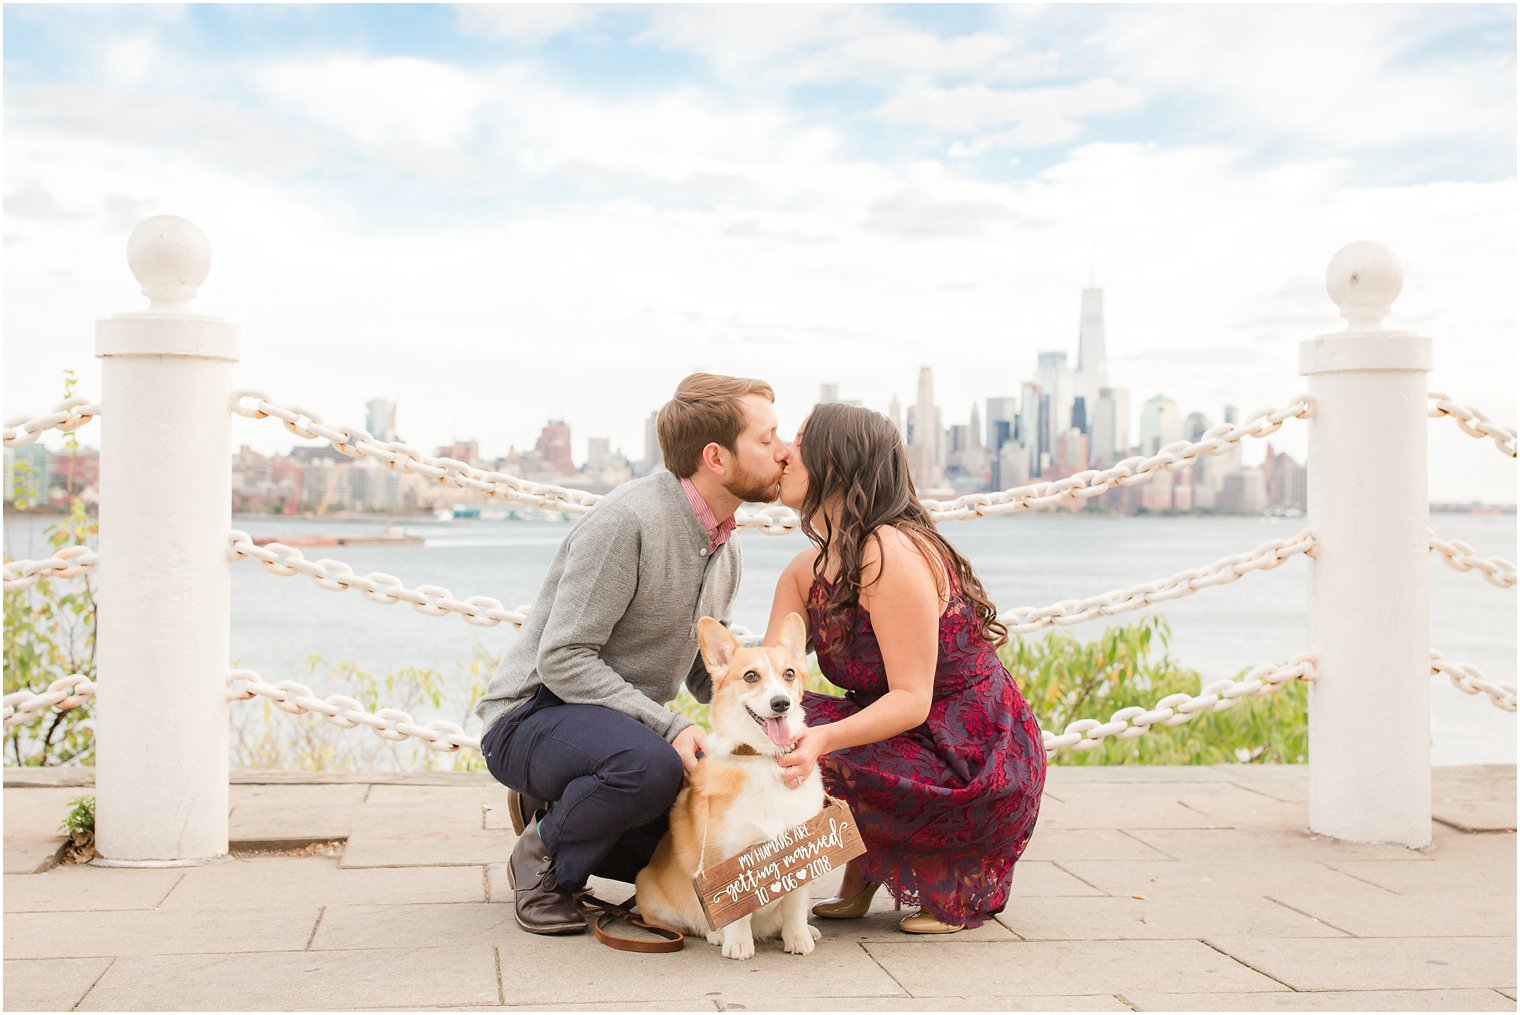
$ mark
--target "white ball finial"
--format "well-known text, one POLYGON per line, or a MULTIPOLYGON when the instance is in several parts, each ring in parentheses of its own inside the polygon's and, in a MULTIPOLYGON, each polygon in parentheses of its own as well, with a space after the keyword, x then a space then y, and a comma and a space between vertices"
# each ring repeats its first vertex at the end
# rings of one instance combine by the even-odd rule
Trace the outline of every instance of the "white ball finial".
POLYGON ((141 292, 151 300, 150 311, 183 310, 196 297, 198 287, 208 276, 211 265, 211 248, 205 234, 190 221, 176 216, 164 215, 150 218, 139 224, 129 237, 127 251, 129 267, 141 285, 141 292))
POLYGON ((1403 269, 1397 257, 1387 246, 1371 241, 1357 241, 1342 248, 1332 259, 1327 270, 1326 286, 1329 296, 1339 306, 1341 315, 1348 323, 1348 330, 1382 330, 1382 323, 1389 313, 1393 302, 1401 292, 1403 283, 1403 269))

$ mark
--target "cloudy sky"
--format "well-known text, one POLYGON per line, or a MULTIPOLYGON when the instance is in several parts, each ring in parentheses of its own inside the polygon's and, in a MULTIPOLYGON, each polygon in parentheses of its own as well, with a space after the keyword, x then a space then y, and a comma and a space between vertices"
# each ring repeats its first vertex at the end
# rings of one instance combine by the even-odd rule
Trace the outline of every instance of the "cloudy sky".
MULTIPOLYGON (((92 322, 143 305, 123 260, 126 235, 149 214, 183 214, 209 234, 216 261, 197 308, 243 325, 238 382, 342 424, 363 425, 367 398, 397 398, 401 437, 423 447, 474 436, 488 455, 531 444, 546 417, 571 420, 577 458, 598 434, 641 457, 644 419, 690 368, 762 376, 776 384, 784 429, 797 424, 826 382, 876 408, 913 400, 918 367, 932 365, 946 422, 965 422, 974 400, 1016 393, 1043 349, 1076 350, 1080 291, 1093 273, 1106 294, 1111 379, 1138 405, 1158 392, 1218 420, 1226 402, 1247 410, 1283 404, 1299 392, 1298 342, 1342 326, 1322 287, 1325 264, 1348 241, 1375 238, 1398 252, 1407 281, 1389 324, 1433 336, 1436 367, 1429 384, 1513 427, 1516 401, 1516 25, 1513 5, 837 7, 131 6, 6 5, 4 13, 5 416, 40 412, 57 399, 63 368, 78 370, 83 393, 99 393, 92 322)), ((1445 421, 1432 423, 1433 498, 1515 501, 1516 468, 1445 421)), ((281 427, 238 420, 235 438, 267 451, 290 447, 281 427)), ((1302 451, 1303 424, 1289 424, 1277 446, 1302 451)))

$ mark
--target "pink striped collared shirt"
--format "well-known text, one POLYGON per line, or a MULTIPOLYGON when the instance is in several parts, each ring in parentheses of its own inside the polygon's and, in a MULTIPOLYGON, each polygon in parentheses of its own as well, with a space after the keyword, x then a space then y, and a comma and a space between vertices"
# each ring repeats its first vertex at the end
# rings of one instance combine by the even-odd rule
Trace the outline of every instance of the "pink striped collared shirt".
POLYGON ((720 524, 716 519, 715 514, 690 479, 682 478, 680 482, 690 504, 699 522, 708 532, 711 538, 709 553, 713 552, 728 541, 736 526, 735 518, 731 515, 720 524))

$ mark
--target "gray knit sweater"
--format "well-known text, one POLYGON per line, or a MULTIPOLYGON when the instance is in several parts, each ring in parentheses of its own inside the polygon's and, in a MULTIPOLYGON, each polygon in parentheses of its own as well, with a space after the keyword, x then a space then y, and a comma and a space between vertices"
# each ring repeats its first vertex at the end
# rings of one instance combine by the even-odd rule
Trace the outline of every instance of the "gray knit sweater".
POLYGON ((700 702, 710 701, 711 681, 697 650, 696 621, 707 614, 727 622, 740 577, 742 556, 736 539, 709 553, 710 535, 697 519, 677 476, 663 472, 618 486, 572 527, 556 554, 520 634, 497 669, 475 711, 486 729, 544 685, 566 703, 592 703, 616 709, 671 740, 691 722, 661 704, 676 697, 683 681, 700 702))

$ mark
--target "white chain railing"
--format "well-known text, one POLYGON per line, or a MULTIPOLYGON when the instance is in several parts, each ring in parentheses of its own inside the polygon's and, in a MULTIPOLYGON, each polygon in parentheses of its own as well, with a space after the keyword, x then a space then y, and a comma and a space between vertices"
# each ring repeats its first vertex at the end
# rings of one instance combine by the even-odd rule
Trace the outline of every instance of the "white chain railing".
POLYGON ((420 725, 404 710, 386 708, 374 713, 367 712, 357 700, 343 695, 332 695, 325 698, 318 698, 310 687, 295 681, 283 681, 273 684, 266 683, 253 670, 239 669, 228 673, 229 700, 249 700, 256 696, 268 698, 276 707, 290 714, 316 713, 332 724, 341 728, 366 727, 383 739, 397 741, 413 738, 419 739, 432 749, 453 754, 463 747, 480 751, 480 739, 466 736, 458 724, 444 720, 436 720, 420 725))
MULTIPOLYGON (((1104 470, 1086 470, 1057 481, 1032 484, 999 492, 971 494, 949 501, 923 500, 923 505, 938 522, 1011 513, 1072 499, 1086 499, 1101 494, 1113 486, 1131 486, 1148 481, 1161 471, 1185 467, 1202 455, 1217 455, 1237 445, 1247 437, 1263 437, 1277 431, 1286 419, 1306 417, 1310 408, 1306 397, 1301 396, 1283 408, 1258 412, 1241 424, 1222 424, 1207 431, 1200 441, 1171 443, 1153 455, 1128 458, 1104 470)), ((307 439, 324 439, 341 453, 353 458, 370 457, 397 471, 422 474, 448 485, 475 490, 513 502, 581 515, 593 507, 601 496, 580 490, 529 482, 505 473, 480 469, 453 459, 432 457, 399 442, 380 442, 361 429, 328 426, 308 410, 274 404, 264 392, 246 390, 235 393, 233 412, 251 418, 279 418, 290 432, 307 439)), ((738 526, 780 535, 795 530, 799 523, 795 511, 779 504, 760 508, 743 508, 735 515, 738 526)))
POLYGON ((1449 417, 1465 432, 1474 437, 1491 439, 1501 452, 1511 458, 1517 458, 1516 430, 1500 427, 1490 422, 1488 417, 1478 410, 1453 403, 1445 393, 1430 392, 1427 397, 1435 401, 1428 413, 1431 418, 1449 417))
POLYGON ((1481 693, 1487 694, 1492 704, 1501 709, 1512 712, 1517 711, 1517 691, 1515 686, 1490 682, 1476 667, 1466 664, 1447 661, 1440 652, 1431 650, 1431 675, 1444 675, 1450 680, 1453 686, 1469 695, 1481 693))
POLYGON ((50 412, 42 416, 29 419, 25 416, 14 417, 4 423, 4 448, 15 448, 29 445, 35 442, 48 430, 73 431, 101 414, 100 406, 82 397, 74 397, 56 405, 50 412))
POLYGON ((504 622, 520 628, 526 616, 527 606, 508 611, 499 600, 486 596, 473 596, 463 600, 455 599, 448 589, 435 585, 406 588, 399 577, 375 571, 361 577, 346 563, 333 559, 307 560, 297 549, 275 542, 258 547, 247 533, 235 530, 229 535, 229 549, 234 559, 256 559, 271 573, 283 576, 306 575, 320 588, 333 591, 356 590, 371 602, 389 605, 399 602, 409 602, 417 612, 431 616, 459 615, 472 625, 488 627, 504 622))
POLYGON ((1431 535, 1431 550, 1453 569, 1464 572, 1472 570, 1478 571, 1484 580, 1497 587, 1512 588, 1516 585, 1516 565, 1502 558, 1485 558, 1478 556, 1473 547, 1459 540, 1441 540, 1432 530, 1431 535))
POLYGON ((1153 726, 1178 726, 1206 712, 1220 712, 1233 707, 1247 696, 1265 697, 1294 681, 1312 681, 1316 678, 1313 653, 1303 653, 1281 667, 1267 665, 1255 668, 1237 680, 1227 678, 1207 684, 1197 696, 1181 693, 1166 696, 1149 709, 1139 706, 1131 706, 1115 712, 1107 722, 1091 719, 1081 719, 1068 723, 1060 735, 1042 730, 1045 749, 1048 757, 1067 747, 1081 751, 1096 749, 1104 738, 1134 739, 1150 731, 1153 726))
POLYGON ((1024 634, 1053 625, 1068 626, 1184 597, 1206 588, 1228 584, 1251 572, 1276 568, 1295 555, 1304 554, 1312 557, 1317 549, 1314 530, 1306 529, 1294 537, 1265 543, 1251 551, 1226 557, 1205 567, 1188 570, 1154 581, 1080 600, 1067 600, 1043 607, 1017 608, 999 616, 1010 634, 1024 634))
POLYGON ((4 695, 0 701, 3 705, 3 724, 5 728, 30 722, 49 710, 66 711, 83 703, 84 699, 95 695, 95 684, 84 675, 75 673, 53 681, 43 693, 23 690, 4 695))
POLYGON ((52 557, 42 560, 22 560, 5 562, 3 570, 3 587, 6 591, 27 588, 44 579, 78 577, 97 567, 99 557, 95 550, 83 544, 76 544, 62 548, 52 557))

